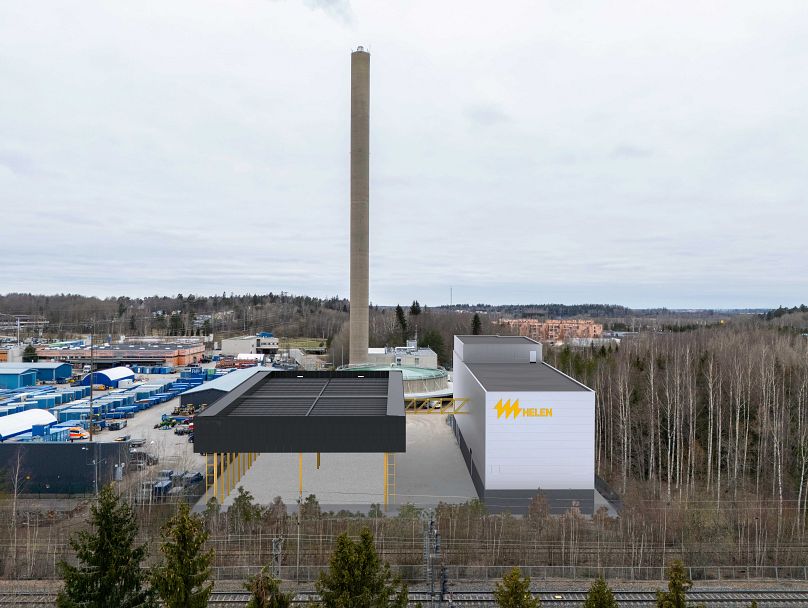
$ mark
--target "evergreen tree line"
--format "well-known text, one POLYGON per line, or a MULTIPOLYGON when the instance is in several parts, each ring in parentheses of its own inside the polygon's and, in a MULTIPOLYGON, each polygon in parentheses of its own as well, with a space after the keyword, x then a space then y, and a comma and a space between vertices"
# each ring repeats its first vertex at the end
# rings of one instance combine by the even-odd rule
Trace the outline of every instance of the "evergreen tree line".
MULTIPOLYGON (((207 547, 208 536, 203 515, 192 515, 187 503, 181 503, 175 513, 162 527, 160 548, 162 561, 150 569, 145 568, 146 545, 137 543, 138 528, 134 511, 110 486, 105 486, 91 509, 89 529, 78 532, 69 541, 75 553, 74 563, 59 562, 63 586, 57 596, 57 608, 150 608, 162 605, 168 608, 203 608, 208 605, 213 589, 211 570, 214 551, 207 547)), ((356 540, 343 533, 339 537, 326 569, 322 570, 315 586, 321 608, 407 608, 408 588, 376 551, 373 533, 364 527, 356 540)), ((248 608, 289 608, 295 594, 282 591, 280 583, 265 566, 243 585, 249 593, 248 608)), ((522 576, 519 568, 513 568, 496 585, 493 593, 496 604, 502 608, 540 608, 541 603, 528 578, 522 576)), ((692 585, 681 562, 674 562, 668 572, 668 591, 657 591, 657 608, 687 608, 686 594, 692 585)), ((591 585, 584 604, 585 608, 614 608, 618 606, 612 591, 603 578, 599 578, 591 585)), ((446 600, 447 589, 441 589, 441 600, 446 600)))

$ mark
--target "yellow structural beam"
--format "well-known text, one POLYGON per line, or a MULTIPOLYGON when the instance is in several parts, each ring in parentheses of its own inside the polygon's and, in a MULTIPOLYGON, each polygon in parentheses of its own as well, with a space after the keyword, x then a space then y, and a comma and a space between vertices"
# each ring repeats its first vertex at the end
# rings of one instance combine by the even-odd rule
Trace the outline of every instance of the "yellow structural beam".
POLYGON ((396 474, 395 453, 384 453, 383 456, 383 507, 386 512, 390 503, 395 503, 396 495, 396 474))
POLYGON ((388 492, 388 453, 385 452, 383 455, 383 506, 386 513, 388 506, 389 495, 388 492))
POLYGON ((217 452, 212 454, 213 468, 213 496, 218 500, 218 456, 217 452))
POLYGON ((205 474, 206 492, 210 491, 221 505, 231 491, 235 489, 242 478, 252 466, 257 458, 258 453, 212 453, 206 455, 206 469, 205 474))
POLYGON ((469 413, 464 409, 470 399, 466 398, 453 398, 444 397, 440 398, 410 399, 405 400, 405 414, 453 415, 469 413))

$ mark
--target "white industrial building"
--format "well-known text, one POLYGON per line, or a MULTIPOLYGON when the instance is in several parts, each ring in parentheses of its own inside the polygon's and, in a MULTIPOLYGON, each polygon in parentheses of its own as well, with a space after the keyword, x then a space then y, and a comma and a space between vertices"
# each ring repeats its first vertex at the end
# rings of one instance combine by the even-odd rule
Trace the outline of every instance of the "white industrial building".
POLYGON ((468 413, 454 415, 453 427, 478 495, 491 510, 524 513, 531 499, 539 492, 545 496, 553 513, 561 513, 574 506, 587 515, 593 513, 595 496, 594 447, 595 439, 595 395, 594 391, 543 362, 541 344, 526 337, 510 336, 454 336, 454 397, 470 400, 462 409, 468 413))
POLYGON ((368 363, 427 368, 433 369, 438 367, 437 353, 428 347, 418 347, 416 340, 407 340, 407 346, 368 348, 368 363))
POLYGON ((268 332, 260 332, 259 334, 222 339, 221 354, 234 356, 240 354, 257 354, 274 356, 278 352, 279 346, 279 339, 268 332))

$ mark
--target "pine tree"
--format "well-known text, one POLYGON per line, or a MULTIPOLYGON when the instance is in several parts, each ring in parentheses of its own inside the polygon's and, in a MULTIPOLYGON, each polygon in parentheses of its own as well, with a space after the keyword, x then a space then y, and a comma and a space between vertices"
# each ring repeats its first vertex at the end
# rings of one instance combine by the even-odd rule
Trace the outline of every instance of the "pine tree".
POLYGON ((402 337, 403 342, 406 342, 408 335, 408 326, 404 311, 400 305, 397 305, 396 310, 396 319, 400 329, 402 337))
POLYGON ((522 578, 519 568, 514 568, 504 576, 502 582, 496 584, 494 595, 497 605, 503 608, 539 608, 541 604, 539 598, 532 595, 530 591, 530 580, 528 577, 522 578))
POLYGON ((22 360, 24 362, 38 362, 38 355, 36 349, 33 345, 27 345, 23 351, 22 360))
POLYGON ((280 590, 279 581, 270 574, 266 566, 261 569, 259 574, 250 578, 244 587, 252 594, 245 608, 289 608, 292 602, 293 594, 285 594, 280 590))
POLYGON ((600 577, 591 586, 582 608, 618 608, 618 604, 614 598, 613 592, 604 579, 600 577))
POLYGON ((338 537, 336 547, 330 559, 328 572, 322 572, 316 586, 323 608, 406 608, 408 599, 407 588, 398 577, 392 575, 389 564, 381 561, 375 549, 373 535, 366 527, 357 541, 351 540, 346 533, 338 537))
POLYGON ((62 608, 136 608, 153 606, 152 593, 147 584, 147 572, 140 566, 146 555, 146 545, 135 545, 138 528, 132 509, 118 496, 111 485, 103 487, 99 493, 97 503, 91 507, 90 530, 81 532, 70 538, 70 545, 76 554, 79 565, 73 566, 63 561, 59 563, 59 570, 65 586, 57 595, 56 606, 62 608))
POLYGON ((692 581, 687 577, 683 563, 677 560, 672 563, 668 571, 668 592, 657 591, 657 608, 687 608, 686 595, 692 586, 692 581))
POLYGON ((163 543, 161 547, 164 562, 154 569, 152 577, 154 586, 166 608, 202 608, 206 606, 214 584, 209 581, 214 553, 212 549, 205 551, 204 546, 208 537, 203 518, 197 515, 190 514, 189 504, 182 502, 176 514, 162 528, 163 543))
POLYGON ((482 330, 482 325, 480 317, 478 313, 475 313, 472 320, 472 335, 480 335, 482 330))
POLYGON ((418 301, 414 300, 410 308, 410 315, 412 316, 416 316, 421 314, 421 307, 418 301))

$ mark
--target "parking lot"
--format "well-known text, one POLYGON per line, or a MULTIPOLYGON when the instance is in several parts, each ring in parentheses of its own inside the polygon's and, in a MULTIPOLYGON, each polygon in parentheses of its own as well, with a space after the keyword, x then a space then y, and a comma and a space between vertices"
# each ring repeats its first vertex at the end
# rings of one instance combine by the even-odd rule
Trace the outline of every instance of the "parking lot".
MULTIPOLYGON (((126 419, 126 427, 117 431, 103 430, 93 437, 93 441, 112 442, 119 438, 128 436, 132 439, 144 440, 144 445, 138 449, 159 457, 159 468, 204 472, 205 458, 193 452, 193 444, 188 441, 188 435, 176 435, 172 429, 165 430, 153 428, 161 422, 163 414, 170 415, 180 402, 179 396, 166 402, 136 413, 134 417, 126 419)), ((176 379, 178 374, 168 375, 146 375, 146 381, 164 382, 176 379)))

